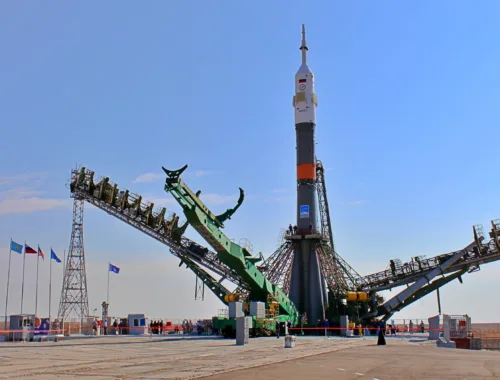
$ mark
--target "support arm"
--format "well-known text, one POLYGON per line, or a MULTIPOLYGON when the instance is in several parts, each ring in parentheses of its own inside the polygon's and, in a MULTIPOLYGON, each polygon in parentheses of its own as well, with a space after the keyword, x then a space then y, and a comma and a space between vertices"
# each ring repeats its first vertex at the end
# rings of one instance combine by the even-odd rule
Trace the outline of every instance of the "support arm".
POLYGON ((222 223, 227 220, 232 218, 231 217, 237 210, 241 205, 244 199, 244 193, 243 189, 239 188, 240 193, 239 198, 237 202, 237 204, 234 208, 228 209, 223 213, 215 217, 222 223))
MULTIPOLYGON (((383 320, 387 321, 394 313, 399 311, 407 307, 411 304, 422 298, 426 295, 435 290, 439 292, 439 288, 458 278, 460 281, 460 276, 464 274, 467 270, 462 270, 449 275, 446 277, 442 277, 423 287, 416 292, 410 297, 403 301, 397 306, 392 309, 391 312, 384 315, 383 320)), ((382 312, 385 312, 385 309, 382 309, 382 312)))

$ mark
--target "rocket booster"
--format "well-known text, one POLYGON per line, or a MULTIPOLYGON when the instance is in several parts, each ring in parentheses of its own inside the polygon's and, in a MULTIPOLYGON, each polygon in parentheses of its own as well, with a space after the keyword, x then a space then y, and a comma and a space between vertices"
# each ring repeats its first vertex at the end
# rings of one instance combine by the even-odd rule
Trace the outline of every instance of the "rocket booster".
POLYGON ((305 26, 302 24, 302 43, 300 48, 302 55, 302 62, 300 67, 295 76, 295 95, 293 98, 293 105, 295 112, 296 146, 297 162, 297 209, 297 225, 300 231, 304 231, 310 228, 316 229, 316 181, 315 146, 315 133, 316 117, 317 97, 314 91, 314 76, 307 64, 307 47, 305 35, 305 26))

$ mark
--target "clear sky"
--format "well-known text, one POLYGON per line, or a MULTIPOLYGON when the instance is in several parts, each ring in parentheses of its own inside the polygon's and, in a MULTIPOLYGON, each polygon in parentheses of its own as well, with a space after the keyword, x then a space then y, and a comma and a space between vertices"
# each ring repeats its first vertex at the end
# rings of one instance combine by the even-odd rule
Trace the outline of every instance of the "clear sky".
MULTIPOLYGON (((415 255, 433 255, 459 249, 472 241, 472 226, 500 217, 496 149, 500 136, 500 4, 495 1, 344 2, 336 1, 217 1, 108 1, 104 2, 20 1, 0 2, 0 122, 2 146, 0 153, 0 280, 1 315, 5 295, 9 238, 43 248, 47 254, 51 245, 61 257, 69 245, 72 211, 67 185, 70 169, 79 163, 146 198, 177 209, 163 189, 162 165, 175 169, 189 163, 185 179, 193 189, 203 189, 202 199, 217 213, 235 204, 239 186, 246 190, 247 200, 227 225, 226 233, 234 239, 247 238, 266 255, 275 250, 279 231, 295 220, 295 137, 292 102, 295 73, 300 64, 300 24, 306 23, 310 66, 315 74, 318 99, 317 154, 327 169, 327 186, 338 252, 363 275, 386 268, 391 257, 406 260, 415 255)), ((110 310, 114 316, 143 311, 151 316, 177 318, 215 315, 222 304, 210 293, 203 302, 194 300, 195 279, 164 246, 101 211, 87 208, 85 219, 85 247, 91 308, 98 308, 106 296, 107 261, 121 268, 120 274, 112 276, 110 310)), ((500 307, 491 294, 499 287, 500 264, 493 263, 442 290, 443 312, 472 315, 473 321, 497 321, 500 307)), ((22 257, 13 253, 10 311, 19 312, 22 257)), ((398 315, 402 317, 425 318, 438 313, 434 293, 398 315)), ((35 256, 27 257, 25 311, 34 310, 35 256)), ((48 262, 40 263, 40 311, 47 314, 48 262)), ((53 266, 54 290, 53 314, 57 312, 62 272, 60 266, 53 266)), ((191 228, 187 235, 202 242, 191 228)))

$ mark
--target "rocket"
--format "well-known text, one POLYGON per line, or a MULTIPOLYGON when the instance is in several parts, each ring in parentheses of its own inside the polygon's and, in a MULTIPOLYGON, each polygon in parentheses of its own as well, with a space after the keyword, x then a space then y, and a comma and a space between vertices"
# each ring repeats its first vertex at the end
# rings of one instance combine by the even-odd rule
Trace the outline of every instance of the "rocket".
POLYGON ((293 98, 293 105, 295 112, 296 145, 297 163, 297 199, 298 203, 297 216, 297 226, 299 231, 308 232, 311 226, 314 231, 316 228, 316 185, 315 142, 316 110, 317 104, 317 97, 314 91, 314 76, 307 64, 307 52, 308 50, 305 37, 305 25, 302 25, 302 43, 300 49, 302 53, 302 63, 298 71, 295 76, 295 95, 293 98))
POLYGON ((295 116, 296 144, 297 184, 297 234, 293 238, 294 246, 294 255, 290 288, 290 297, 298 309, 299 313, 307 313, 308 323, 316 323, 318 319, 324 320, 327 301, 325 281, 321 273, 317 249, 322 237, 318 231, 316 214, 317 208, 316 164, 315 149, 315 136, 317 97, 314 91, 314 76, 307 64, 307 55, 308 49, 305 34, 305 25, 302 25, 302 43, 300 48, 302 57, 302 62, 295 76, 295 94, 293 101, 295 116))

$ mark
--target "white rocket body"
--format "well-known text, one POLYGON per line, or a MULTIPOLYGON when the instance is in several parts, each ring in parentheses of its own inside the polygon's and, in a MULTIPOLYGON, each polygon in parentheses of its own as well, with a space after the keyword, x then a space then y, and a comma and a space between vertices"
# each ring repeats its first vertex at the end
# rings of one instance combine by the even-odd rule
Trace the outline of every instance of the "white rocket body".
POLYGON ((295 125, 302 123, 311 123, 316 124, 316 117, 317 97, 314 91, 314 75, 307 65, 306 58, 306 53, 308 49, 306 45, 305 36, 305 29, 303 25, 302 36, 302 44, 301 48, 302 54, 302 63, 298 71, 295 76, 295 95, 293 98, 293 105, 295 109, 295 125))

